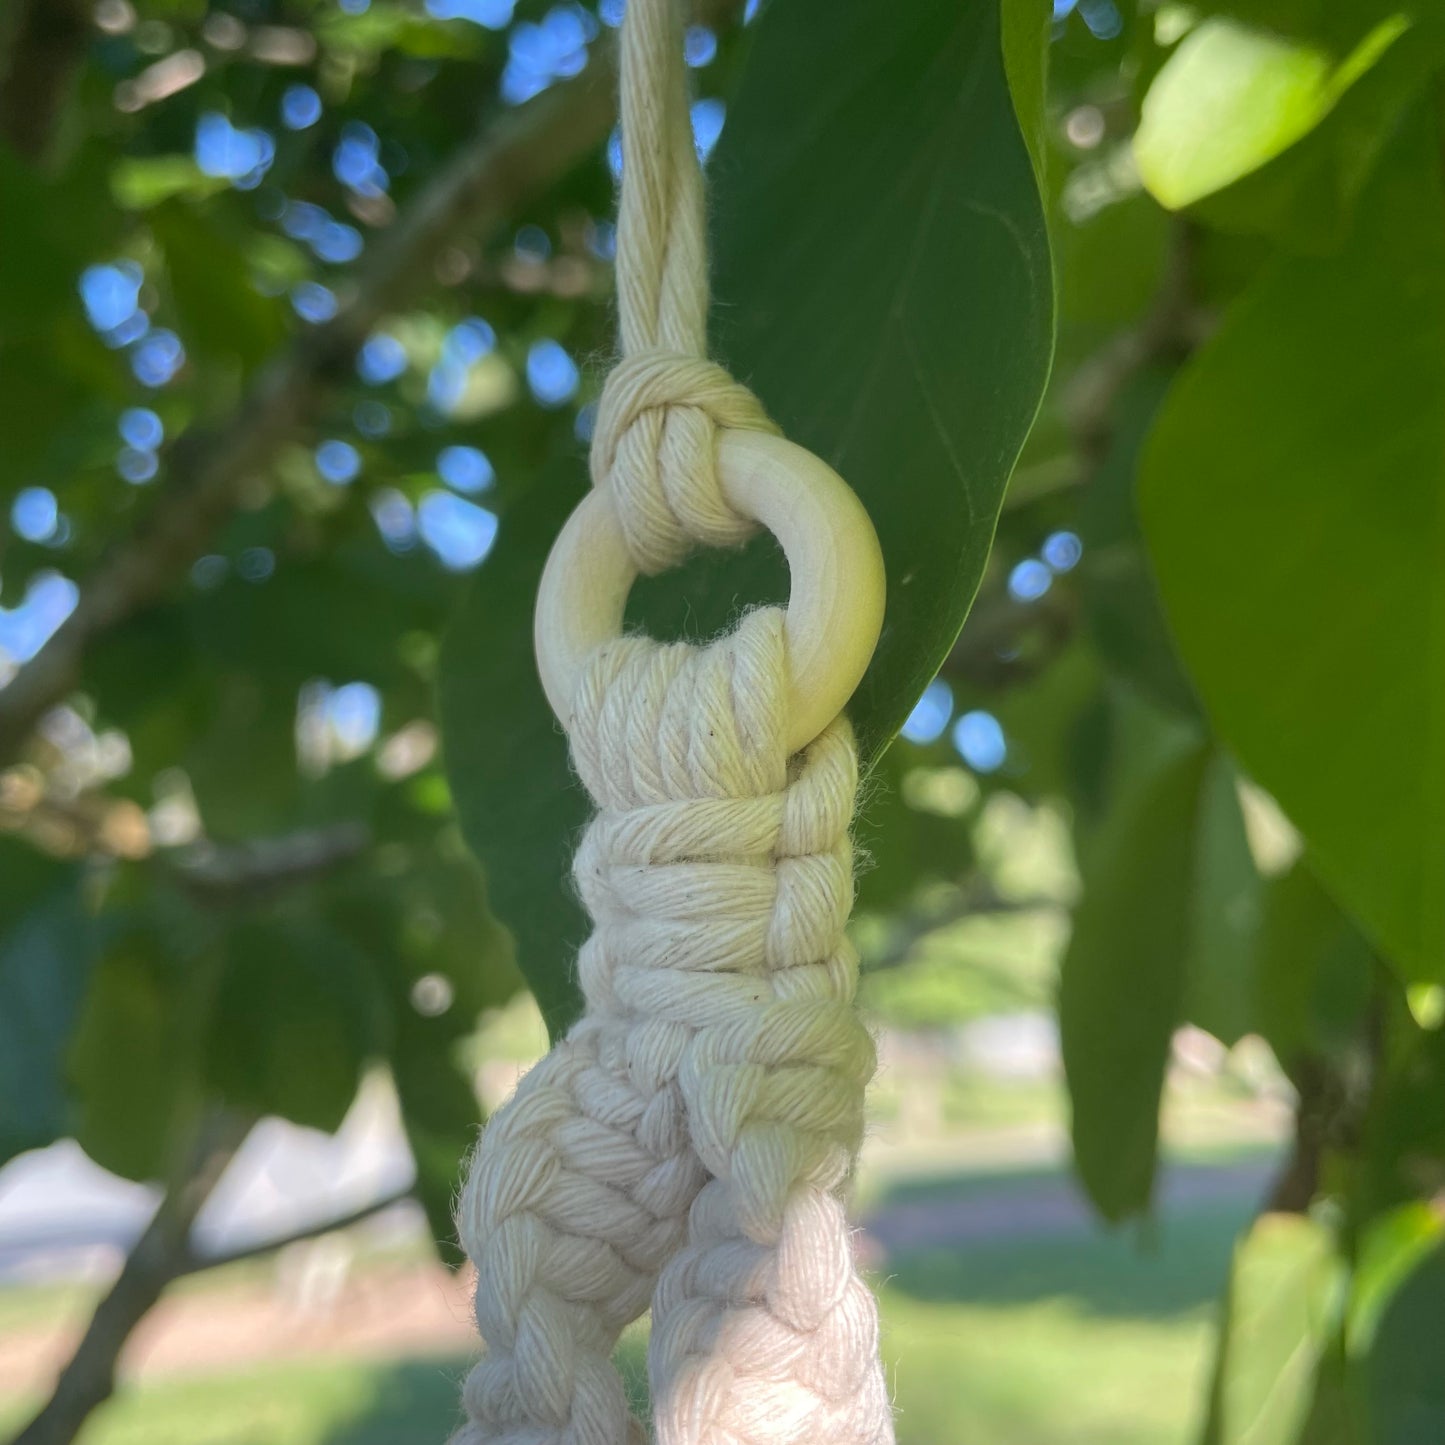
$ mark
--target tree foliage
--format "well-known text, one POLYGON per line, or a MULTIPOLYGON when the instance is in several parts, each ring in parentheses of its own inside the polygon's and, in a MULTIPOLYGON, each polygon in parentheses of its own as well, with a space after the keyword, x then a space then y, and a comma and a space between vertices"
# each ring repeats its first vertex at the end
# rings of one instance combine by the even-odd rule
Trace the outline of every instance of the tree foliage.
MULTIPOLYGON (((1445 1177, 1445 709, 1440 706, 1445 229, 1439 103, 1445 24, 1426 1, 1210 0, 1201 5, 817 0, 700 1, 691 35, 699 148, 709 151, 717 351, 792 435, 838 467, 873 514, 889 566, 889 620, 854 709, 868 763, 859 924, 907 946, 1001 891, 978 821, 1014 797, 1067 820, 1082 883, 1057 995, 1078 1178, 1106 1220, 1147 1221, 1154 1195, 1160 1102, 1176 1028, 1266 1039, 1298 1095, 1294 1157, 1234 1261, 1202 1440, 1397 1445, 1441 1436, 1439 1196, 1445 1177)), ((0 1160, 68 1135, 116 1173, 176 1182, 214 1113, 335 1128, 369 1069, 391 1075, 435 1239, 449 1249, 452 1184, 480 1117, 464 1053, 480 1013, 528 981, 554 1030, 576 1013, 572 955, 585 927, 565 874, 584 806, 532 668, 529 614, 546 547, 586 484, 582 456, 611 331, 613 6, 558 0, 103 0, 93 10, 19 0, 0 40, 4 276, 0 281, 0 830, 0 1160)), ((635 588, 631 618, 661 632, 703 634, 787 586, 767 539, 635 588)))

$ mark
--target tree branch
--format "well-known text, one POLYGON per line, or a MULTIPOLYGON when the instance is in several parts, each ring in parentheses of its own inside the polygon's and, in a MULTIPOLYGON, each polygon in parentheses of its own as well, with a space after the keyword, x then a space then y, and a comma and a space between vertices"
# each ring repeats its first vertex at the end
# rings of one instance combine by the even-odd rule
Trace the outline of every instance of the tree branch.
MULTIPOLYGON (((246 480, 265 470, 282 445, 314 411, 380 320, 427 286, 444 251, 458 234, 488 235, 601 143, 615 117, 616 45, 604 43, 575 78, 556 85, 523 106, 491 118, 417 196, 402 217, 377 242, 349 300, 331 321, 306 331, 262 371, 229 421, 214 429, 189 431, 180 438, 167 457, 167 481, 137 529, 108 552, 81 586, 79 600, 69 618, 0 693, 0 767, 10 762, 42 716, 79 683, 84 655, 94 639, 165 596, 237 506, 246 480)), ((739 0, 698 0, 697 19, 716 24, 735 16, 739 0)))
POLYGON ((414 1197, 414 1184, 408 1185, 369 1202, 344 1215, 324 1220, 282 1236, 276 1237, 220 1254, 204 1255, 188 1249, 185 1258, 172 1278, 178 1278, 259 1258, 295 1245, 352 1227, 414 1197))
MULTIPOLYGON (((1105 463, 1115 439, 1119 398, 1140 373, 1155 364, 1181 364, 1208 334, 1214 318, 1197 303, 1195 281, 1196 230, 1191 222, 1178 220, 1159 285, 1139 323, 1117 334, 1082 362, 1062 385, 1059 401, 1072 445, 1069 463, 1050 462, 1015 499, 1012 482, 1004 508, 1028 506, 1067 487, 1087 486, 1105 463)), ((940 673, 973 686, 998 691, 1029 682, 1065 648, 1079 626, 1077 599, 1052 594, 1025 604, 1004 596, 976 603, 940 673)))
POLYGON ((1066 386, 1061 402, 1071 437, 1084 465, 1084 480, 1104 461, 1114 436, 1116 403, 1127 386, 1144 368, 1159 362, 1182 362, 1205 338, 1213 319, 1199 307, 1194 289, 1198 233, 1191 222, 1179 218, 1176 223, 1159 286, 1139 324, 1114 336, 1078 368, 1066 386))
POLYGON ((89 7, 81 0, 21 0, 8 17, 4 73, 0 83, 0 135, 19 154, 34 162, 42 160, 49 148, 66 98, 90 40, 89 7))
POLYGON ((192 1247, 191 1235, 196 1218, 245 1134, 228 1125, 212 1130, 209 1142, 200 1152, 194 1173, 164 1195, 149 1225, 129 1254, 115 1283, 99 1304, 76 1351, 59 1376, 50 1400, 14 1439, 11 1445, 71 1445, 86 1419, 113 1393, 118 1359, 128 1337, 169 1285, 184 1277, 265 1256, 296 1244, 352 1227, 412 1197, 413 1186, 395 1190, 346 1213, 255 1244, 219 1254, 201 1254, 192 1247))
POLYGON ((985 875, 976 873, 961 881, 947 898, 930 904, 920 903, 894 918, 884 947, 876 954, 865 957, 863 965, 868 973, 882 972, 910 962, 916 948, 934 935, 970 918, 1031 913, 1063 907, 1059 899, 1043 895, 1011 899, 998 893, 985 875))
POLYGON ((165 1192, 153 1218, 127 1257, 118 1277, 97 1307, 76 1350, 60 1374, 50 1399, 14 1439, 11 1445, 71 1445, 86 1419, 114 1393, 117 1358, 129 1335, 185 1265, 191 1227, 245 1134, 233 1125, 211 1121, 188 1174, 165 1192))
POLYGON ((343 822, 329 827, 306 830, 278 837, 227 844, 204 840, 173 851, 168 858, 174 876, 187 891, 206 903, 228 903, 253 900, 336 868, 362 854, 371 842, 370 830, 359 822, 343 822))

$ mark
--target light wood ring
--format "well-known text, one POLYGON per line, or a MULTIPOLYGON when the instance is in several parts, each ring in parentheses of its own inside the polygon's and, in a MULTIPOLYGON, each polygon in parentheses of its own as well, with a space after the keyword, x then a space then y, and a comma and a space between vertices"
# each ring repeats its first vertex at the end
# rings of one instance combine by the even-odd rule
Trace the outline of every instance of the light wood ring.
MULTIPOLYGON (((884 561, 868 513, 841 477, 811 452, 776 435, 726 428, 718 434, 717 459, 721 491, 735 510, 765 526, 780 543, 790 570, 790 596, 784 629, 789 669, 789 752, 812 742, 845 707, 866 670, 881 631, 885 593, 884 561)), ((574 510, 553 545, 540 584, 534 626, 536 661, 548 701, 565 728, 571 727, 573 700, 584 662, 597 647, 621 635, 626 601, 638 573, 629 555, 611 494, 604 489, 591 492, 574 510)))

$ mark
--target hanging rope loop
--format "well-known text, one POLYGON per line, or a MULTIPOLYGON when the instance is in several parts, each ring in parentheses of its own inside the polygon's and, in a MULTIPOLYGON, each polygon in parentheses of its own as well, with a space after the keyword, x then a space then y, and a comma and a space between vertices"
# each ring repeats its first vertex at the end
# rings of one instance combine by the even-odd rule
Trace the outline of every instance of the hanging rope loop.
POLYGON ((574 858, 574 880, 594 926, 576 961, 586 1012, 490 1122, 469 1169, 457 1217, 462 1240, 477 1269, 476 1318, 487 1349, 462 1390, 468 1418, 453 1445, 645 1445, 611 1356, 623 1329, 651 1308, 649 1363, 654 1445, 893 1445, 892 1417, 878 1356, 876 1303, 855 1269, 842 1200, 862 1137, 864 1088, 875 1067, 873 1043, 853 1006, 859 960, 845 933, 854 892, 850 833, 859 764, 851 727, 840 713, 872 654, 882 617, 882 561, 866 512, 831 467, 778 435, 754 396, 706 356, 707 291, 701 179, 691 137, 676 0, 629 0, 622 36, 623 182, 617 257, 621 359, 604 388, 591 458, 595 486, 557 537, 539 592, 535 629, 543 687, 567 729, 574 767, 597 808, 574 858), (707 647, 622 635, 624 603, 636 573, 674 566, 694 544, 734 545, 762 521, 781 542, 793 577, 789 609, 759 608, 707 647))
POLYGON ((617 295, 621 358, 603 386, 593 450, 593 483, 611 489, 635 566, 648 575, 676 566, 696 544, 727 547, 742 543, 757 527, 730 506, 718 483, 715 453, 719 428, 776 431, 756 397, 707 356, 708 278, 704 194, 687 101, 680 18, 674 1, 636 0, 625 17, 622 36, 621 101, 622 178, 617 239, 617 295))
POLYGON ((757 522, 735 510, 722 491, 718 472, 717 433, 719 427, 778 433, 755 396, 715 361, 702 357, 648 348, 623 357, 607 378, 600 400, 590 459, 594 484, 611 491, 636 570, 651 576, 680 563, 695 544, 717 547, 738 546, 757 530, 757 522))

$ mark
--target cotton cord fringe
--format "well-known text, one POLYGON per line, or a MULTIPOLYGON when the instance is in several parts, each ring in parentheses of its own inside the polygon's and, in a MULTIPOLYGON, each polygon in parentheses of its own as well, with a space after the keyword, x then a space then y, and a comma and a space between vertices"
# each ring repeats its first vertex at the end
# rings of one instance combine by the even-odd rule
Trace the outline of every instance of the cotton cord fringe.
MULTIPOLYGON (((856 745, 841 717, 799 755, 786 753, 788 669, 781 610, 761 609, 706 648, 630 636, 599 648, 586 665, 569 724, 573 763, 597 808, 574 861, 574 879, 595 926, 577 961, 586 1013, 490 1122, 472 1162, 458 1212, 462 1241, 477 1267, 476 1318, 487 1350, 463 1386, 467 1418, 454 1445, 641 1445, 649 1435, 630 1410, 611 1356, 622 1328, 652 1308, 649 1373, 657 1445, 891 1445, 894 1427, 878 1356, 876 1303, 855 1271, 841 1195, 856 1163, 874 1047, 853 1006, 858 960, 844 932, 853 897, 851 825, 857 782, 856 745)), ((592 456, 595 484, 613 490, 633 558, 644 572, 674 566, 694 544, 733 545, 754 528, 721 497, 714 466, 717 427, 773 429, 755 398, 705 355, 707 284, 701 184, 689 124, 678 21, 670 0, 628 0, 622 53, 623 189, 619 224, 618 285, 623 357, 605 384, 592 456)))

